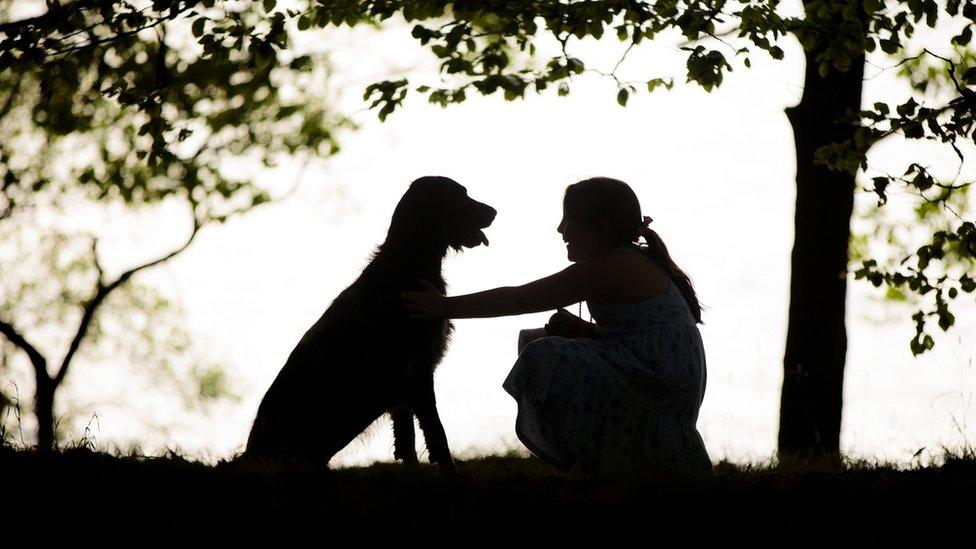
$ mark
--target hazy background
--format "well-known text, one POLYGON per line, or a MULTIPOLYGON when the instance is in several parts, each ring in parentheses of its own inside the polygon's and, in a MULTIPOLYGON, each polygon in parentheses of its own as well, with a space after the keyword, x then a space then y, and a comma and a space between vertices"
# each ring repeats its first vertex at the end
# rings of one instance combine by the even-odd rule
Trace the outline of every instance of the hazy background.
MULTIPOLYGON (((240 400, 223 403, 208 414, 186 412, 131 374, 140 365, 106 364, 76 369, 66 381, 76 409, 99 415, 94 429, 100 446, 139 444, 146 450, 178 449, 204 458, 221 459, 241 450, 258 403, 299 338, 344 287, 353 281, 384 237, 394 206, 411 180, 423 175, 445 175, 460 181, 474 198, 494 206, 500 214, 487 232, 491 245, 448 256, 444 267, 450 295, 530 282, 568 265, 557 228, 564 186, 586 177, 603 174, 630 182, 679 265, 690 274, 705 309, 702 330, 707 352, 708 386, 698 425, 712 459, 756 460, 775 452, 788 302, 795 173, 792 133, 782 109, 800 100, 803 67, 802 52, 794 40, 785 40, 786 60, 780 63, 755 56, 751 71, 737 67, 720 89, 710 94, 683 82, 683 58, 674 46, 679 37, 636 48, 625 68, 637 76, 676 76, 676 89, 632 96, 626 108, 617 106, 613 81, 590 73, 577 78, 568 98, 549 93, 509 103, 499 97, 475 98, 444 110, 415 95, 383 124, 362 104, 362 87, 375 80, 408 73, 415 83, 436 76, 436 65, 402 27, 382 31, 329 29, 327 47, 335 64, 337 107, 356 114, 361 129, 345 137, 339 157, 302 168, 293 163, 262 172, 262 181, 276 192, 299 184, 288 198, 204 231, 185 254, 141 276, 184 307, 188 329, 212 357, 225 363, 240 400)), ((851 278, 848 299, 849 347, 841 449, 850 455, 908 462, 917 449, 973 443, 974 334, 976 325, 973 302, 956 304, 957 325, 938 338, 935 350, 913 359, 907 343, 914 333, 909 308, 880 301, 883 291, 851 278)), ((455 455, 523 449, 513 433, 516 404, 500 387, 514 361, 518 329, 543 325, 549 313, 502 318, 458 320, 450 351, 435 375, 439 410, 455 455)), ((120 267, 173 246, 187 230, 179 213, 161 209, 135 216, 117 212, 99 214, 107 264, 120 267)), ((392 434, 386 416, 333 460, 338 466, 392 460, 392 434)), ((897 81, 889 60, 872 56, 865 86, 865 103, 907 98, 908 86, 897 81)), ((574 50, 589 66, 611 69, 623 47, 609 40, 574 50)), ((871 163, 903 171, 904 145, 883 143, 872 151, 871 163)), ((893 215, 915 199, 895 192, 889 207, 893 215)), ((952 157, 928 157, 936 165, 954 173, 952 157)), ((866 212, 877 198, 862 191, 857 207, 866 212)))

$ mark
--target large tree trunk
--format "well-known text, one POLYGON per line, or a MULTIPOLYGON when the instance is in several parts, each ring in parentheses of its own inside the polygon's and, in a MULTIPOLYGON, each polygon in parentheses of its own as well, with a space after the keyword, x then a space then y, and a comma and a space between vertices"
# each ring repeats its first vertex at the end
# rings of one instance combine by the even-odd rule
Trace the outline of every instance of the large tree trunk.
POLYGON ((814 164, 814 152, 821 146, 851 138, 854 128, 837 120, 849 110, 860 110, 864 64, 863 54, 852 59, 851 67, 845 74, 832 67, 826 77, 819 76, 815 50, 805 52, 806 60, 804 91, 799 105, 785 109, 795 136, 797 167, 796 183, 795 238, 792 254, 789 318, 785 354, 778 443, 780 456, 839 456, 843 382, 847 341, 845 321, 846 275, 855 176, 814 164))

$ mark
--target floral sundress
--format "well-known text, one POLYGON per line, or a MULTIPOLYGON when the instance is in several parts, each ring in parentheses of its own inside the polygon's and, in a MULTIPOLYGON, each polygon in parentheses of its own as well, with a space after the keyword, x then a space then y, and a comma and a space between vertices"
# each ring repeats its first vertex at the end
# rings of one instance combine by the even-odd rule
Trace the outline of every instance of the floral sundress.
POLYGON ((634 303, 622 304, 596 299, 586 300, 596 326, 596 339, 552 336, 540 337, 526 343, 502 386, 517 402, 518 410, 515 431, 520 441, 535 455, 566 473, 579 463, 585 473, 603 476, 629 476, 659 472, 713 474, 712 464, 696 425, 705 390, 707 375, 703 342, 691 310, 673 280, 663 294, 634 303))

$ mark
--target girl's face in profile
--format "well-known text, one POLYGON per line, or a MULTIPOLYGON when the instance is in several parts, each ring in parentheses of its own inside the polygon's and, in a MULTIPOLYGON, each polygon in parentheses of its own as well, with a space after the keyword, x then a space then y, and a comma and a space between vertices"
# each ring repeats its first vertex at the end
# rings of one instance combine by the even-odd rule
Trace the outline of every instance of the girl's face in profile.
POLYGON ((606 247, 604 241, 596 231, 573 220, 564 211, 563 216, 557 230, 561 235, 566 244, 568 259, 573 262, 585 261, 601 254, 606 247))

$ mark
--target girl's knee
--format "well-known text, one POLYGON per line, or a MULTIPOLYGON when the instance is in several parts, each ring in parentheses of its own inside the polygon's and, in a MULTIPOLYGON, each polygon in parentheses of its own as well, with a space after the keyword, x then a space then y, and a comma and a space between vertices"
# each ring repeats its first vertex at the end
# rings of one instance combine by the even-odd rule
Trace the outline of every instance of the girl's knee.
POLYGON ((546 336, 528 342, 523 349, 521 355, 528 357, 550 355, 565 341, 569 339, 559 336, 546 336))

